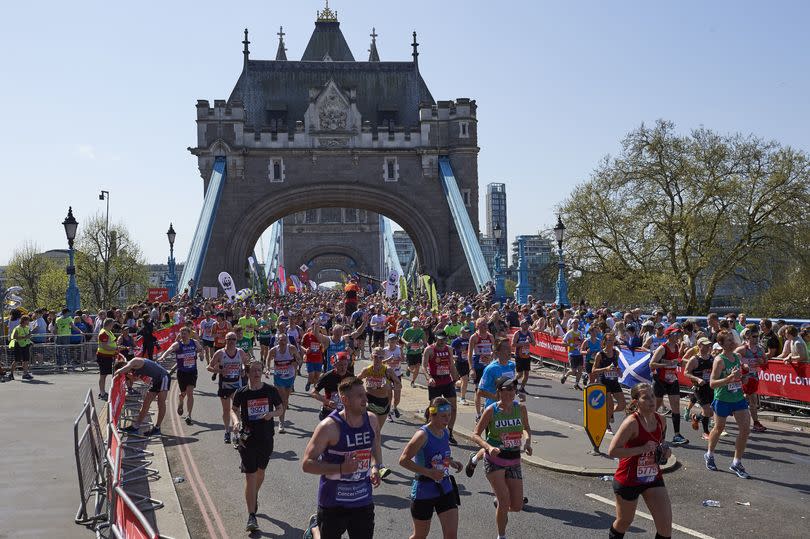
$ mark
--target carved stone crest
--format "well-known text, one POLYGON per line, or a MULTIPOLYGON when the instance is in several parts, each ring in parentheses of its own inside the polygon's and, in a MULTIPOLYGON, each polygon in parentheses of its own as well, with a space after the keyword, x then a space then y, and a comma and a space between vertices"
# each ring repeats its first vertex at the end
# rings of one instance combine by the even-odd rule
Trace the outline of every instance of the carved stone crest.
POLYGON ((347 127, 348 112, 343 98, 337 92, 334 87, 331 87, 320 103, 319 118, 320 129, 326 131, 345 130, 347 127))

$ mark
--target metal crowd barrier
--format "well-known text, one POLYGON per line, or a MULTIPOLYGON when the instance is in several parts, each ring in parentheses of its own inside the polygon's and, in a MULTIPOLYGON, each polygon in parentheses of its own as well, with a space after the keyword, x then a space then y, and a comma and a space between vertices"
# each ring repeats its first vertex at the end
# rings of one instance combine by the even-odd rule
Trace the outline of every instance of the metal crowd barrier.
MULTIPOLYGON (((63 338, 50 334, 38 334, 32 336, 31 360, 29 366, 33 373, 50 374, 59 372, 97 370, 96 353, 98 343, 94 340, 86 340, 94 334, 83 334, 81 343, 62 343, 63 338)), ((0 364, 8 368, 14 360, 14 349, 9 347, 4 338, 0 350, 0 364)))

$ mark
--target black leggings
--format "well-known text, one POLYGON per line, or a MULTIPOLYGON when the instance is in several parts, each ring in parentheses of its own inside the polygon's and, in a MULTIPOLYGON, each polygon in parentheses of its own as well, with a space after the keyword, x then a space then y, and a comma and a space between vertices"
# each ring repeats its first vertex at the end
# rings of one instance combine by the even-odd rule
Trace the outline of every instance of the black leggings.
POLYGON ((344 532, 348 534, 349 539, 373 539, 374 533, 374 504, 356 508, 334 507, 329 508, 319 507, 317 515, 318 526, 322 539, 342 539, 344 532))

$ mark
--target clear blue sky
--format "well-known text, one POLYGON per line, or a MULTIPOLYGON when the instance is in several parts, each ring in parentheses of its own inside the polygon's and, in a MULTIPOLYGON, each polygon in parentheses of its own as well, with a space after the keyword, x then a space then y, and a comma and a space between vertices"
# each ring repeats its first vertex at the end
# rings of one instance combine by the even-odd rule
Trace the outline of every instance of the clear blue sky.
MULTIPOLYGON (((413 0, 409 1, 331 0, 356 59, 366 58, 371 26, 376 26, 382 60, 410 60, 411 31, 419 32, 420 69, 436 100, 470 97, 478 102, 480 186, 495 181, 507 183, 510 237, 554 225, 553 209, 576 183, 586 180, 602 156, 617 153, 622 136, 641 123, 663 118, 675 121, 683 131, 702 125, 718 131, 754 133, 810 152, 810 32, 810 3, 798 0, 769 2, 683 0, 676 2, 622 1, 509 1, 413 0)), ((105 208, 96 196, 101 188, 111 191, 111 220, 124 222, 138 239, 148 260, 157 263, 167 257, 166 231, 171 220, 177 231, 177 259, 185 259, 202 202, 202 180, 187 147, 195 145, 195 100, 227 99, 241 69, 242 29, 250 28, 252 59, 273 59, 280 24, 285 28, 289 59, 301 58, 323 0, 247 1, 227 5, 213 1, 92 2, 11 2, 4 6, 4 27, 0 37, 0 96, 5 108, 0 144, 4 151, 1 265, 24 239, 35 240, 43 250, 66 246, 61 222, 70 204, 80 222, 105 208)))

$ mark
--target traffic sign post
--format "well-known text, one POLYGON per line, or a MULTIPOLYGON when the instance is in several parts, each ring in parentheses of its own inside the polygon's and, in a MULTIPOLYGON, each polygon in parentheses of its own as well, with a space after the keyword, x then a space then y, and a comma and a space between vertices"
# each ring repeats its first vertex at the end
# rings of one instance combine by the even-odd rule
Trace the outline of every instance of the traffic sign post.
POLYGON ((583 393, 584 428, 594 448, 596 454, 600 453, 599 448, 604 437, 608 423, 606 388, 603 384, 595 383, 587 385, 583 393))

